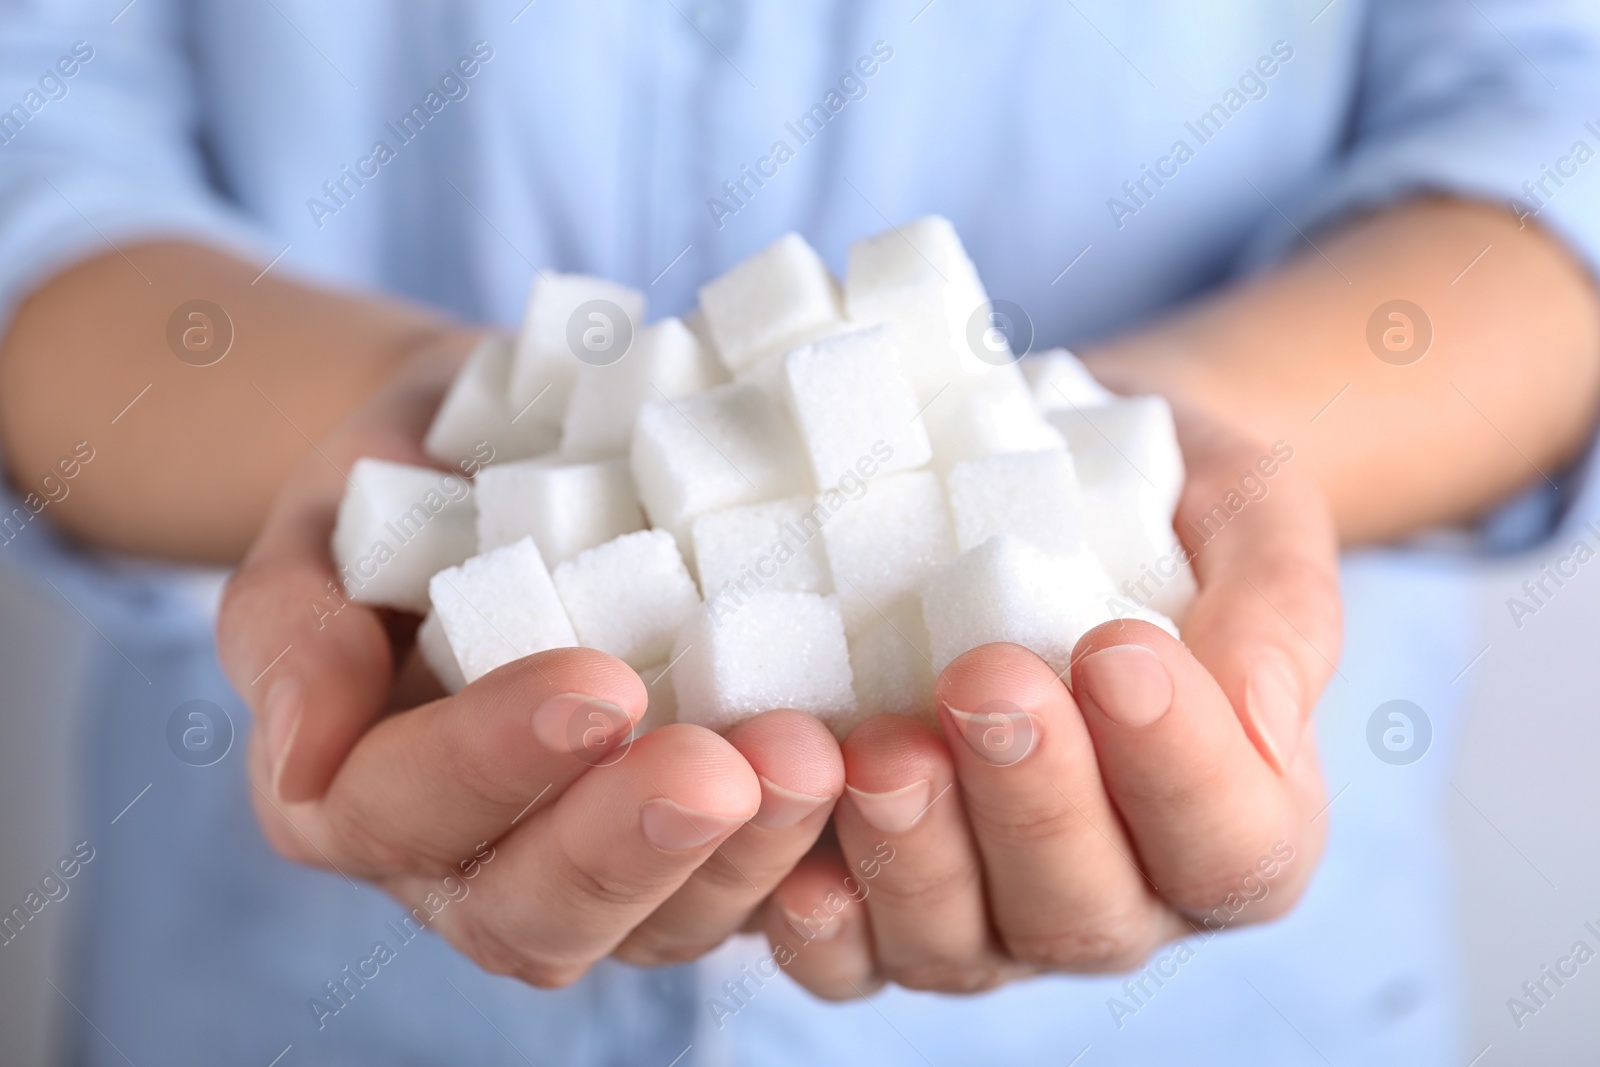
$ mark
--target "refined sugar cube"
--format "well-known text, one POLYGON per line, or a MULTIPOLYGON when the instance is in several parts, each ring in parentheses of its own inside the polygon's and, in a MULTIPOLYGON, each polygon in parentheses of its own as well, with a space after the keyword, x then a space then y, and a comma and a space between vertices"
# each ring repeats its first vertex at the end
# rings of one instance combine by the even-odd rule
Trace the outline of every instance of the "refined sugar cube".
POLYGON ((658 664, 638 671, 646 687, 647 695, 647 708, 645 714, 636 726, 632 736, 638 737, 660 727, 678 722, 678 714, 676 692, 668 670, 669 664, 658 664))
POLYGON ((553 569, 554 585, 581 644, 607 652, 638 668, 665 660, 685 617, 701 602, 671 534, 661 530, 644 530, 624 535, 583 552, 553 569))
POLYGON ((424 613, 428 606, 428 580, 433 573, 466 559, 475 549, 473 486, 460 474, 369 458, 358 459, 349 474, 332 539, 332 550, 348 595, 355 601, 424 613))
POLYGON ((988 296, 952 225, 942 217, 928 216, 850 246, 845 292, 847 318, 859 324, 894 323, 902 336, 906 376, 923 404, 953 382, 988 369, 993 356, 985 361, 973 348, 969 333, 974 314, 988 306, 988 296))
POLYGON ((957 463, 946 477, 947 494, 959 551, 968 551, 999 534, 1014 534, 1049 552, 1067 554, 1084 548, 1085 529, 1084 506, 1071 456, 1062 448, 1035 452, 1006 453, 957 463))
POLYGON ((692 526, 693 549, 705 598, 724 596, 743 599, 764 590, 831 593, 832 583, 820 533, 829 513, 809 497, 795 497, 708 513, 695 519, 692 526))
POLYGON ((416 639, 419 652, 424 662, 447 692, 456 693, 467 684, 436 612, 430 609, 424 618, 417 632, 416 639))
POLYGON ((1185 482, 1185 468, 1169 403, 1159 395, 1122 398, 1091 408, 1052 411, 1048 418, 1063 435, 1076 462, 1080 481, 1086 485, 1121 480, 1145 483, 1170 520, 1185 482))
POLYGON ((1172 526, 1171 515, 1148 484, 1128 478, 1102 480, 1083 487, 1088 545, 1104 563, 1122 598, 1178 620, 1184 618, 1197 591, 1197 581, 1172 526))
POLYGON ((835 327, 841 318, 835 283, 818 254, 798 235, 791 232, 700 289, 701 307, 723 363, 735 373, 755 363, 763 355, 788 349, 835 327))
POLYGON ((959 387, 951 387, 929 402, 923 414, 932 446, 934 468, 944 473, 960 462, 999 454, 1065 448, 1065 439, 1037 409, 1019 370, 1014 365, 990 369, 986 374, 969 378, 959 387))
POLYGON ((563 455, 576 460, 626 456, 639 409, 647 402, 704 391, 727 380, 726 372, 681 320, 671 317, 641 331, 623 359, 608 365, 579 364, 562 428, 560 450, 563 455))
POLYGON ((733 611, 709 602, 694 611, 678 636, 671 675, 676 689, 679 721, 696 723, 721 732, 764 711, 787 708, 809 713, 830 724, 848 719, 855 710, 848 648, 837 599, 808 593, 762 592, 733 611))
POLYGON ((549 421, 527 416, 515 419, 506 399, 514 344, 509 338, 489 337, 481 341, 453 381, 424 440, 424 450, 433 458, 449 465, 477 464, 523 459, 549 452, 556 447, 559 432, 549 421))
POLYGON ((529 537, 471 558, 434 575, 428 586, 432 604, 467 683, 503 665, 530 654, 554 648, 576 646, 577 638, 534 540, 529 537))
POLYGON ((716 360, 726 370, 726 365, 722 363, 721 357, 702 309, 697 306, 681 318, 685 326, 694 336, 704 352, 716 360))
POLYGON ((1021 366, 1038 407, 1045 412, 1067 409, 1094 407, 1110 403, 1118 399, 1116 395, 1099 383, 1084 364, 1067 349, 1058 348, 1035 354, 1023 360, 1021 366))
POLYGON ((1062 675, 1068 669, 1073 648, 1084 633, 1109 616, 1105 604, 1113 595, 1110 580, 1097 560, 1087 552, 1064 556, 1044 552, 1018 537, 1004 535, 993 537, 936 571, 922 587, 923 614, 929 635, 934 669, 940 671, 964 651, 992 642, 1012 642, 1031 649, 1062 675))
POLYGON ((732 383, 693 396, 647 403, 639 413, 631 450, 631 468, 650 524, 670 530, 688 552, 691 522, 699 515, 729 507, 802 494, 811 490, 803 456, 788 416, 777 403, 754 384, 732 383))
POLYGON ((602 279, 576 274, 540 273, 535 277, 518 341, 509 384, 509 402, 513 412, 558 426, 578 368, 585 362, 610 362, 618 353, 613 350, 643 327, 646 299, 640 291, 602 279), (606 301, 609 307, 590 308, 580 317, 578 313, 593 301, 606 301))
POLYGON ((816 485, 832 485, 864 459, 878 458, 877 469, 884 473, 921 468, 932 456, 915 395, 901 372, 897 343, 892 327, 882 326, 841 335, 792 350, 783 359, 789 405, 811 461, 816 485))
POLYGON ((480 470, 476 482, 478 503, 477 542, 479 552, 491 550, 532 535, 544 559, 553 565, 624 534, 643 529, 645 524, 626 461, 618 459, 584 463, 564 464, 542 459, 495 465, 480 470))
POLYGON ((825 548, 847 631, 854 633, 883 615, 902 598, 913 593, 932 570, 956 556, 956 545, 943 492, 936 476, 926 470, 885 475, 870 481, 859 499, 846 499, 822 528, 825 548))
POLYGON ((934 722, 934 692, 936 679, 928 633, 923 620, 920 596, 911 596, 901 600, 887 611, 884 617, 877 619, 849 638, 850 662, 858 710, 855 717, 842 726, 845 733, 857 723, 878 714, 899 714, 934 722))
POLYGON ((1122 596, 1174 618, 1184 617, 1197 589, 1195 578, 1173 530, 1172 518, 1185 481, 1184 461, 1177 441, 1170 405, 1160 396, 1121 398, 1100 406, 1056 411, 1049 416, 1069 442, 1084 494, 1088 544, 1104 562, 1122 596))

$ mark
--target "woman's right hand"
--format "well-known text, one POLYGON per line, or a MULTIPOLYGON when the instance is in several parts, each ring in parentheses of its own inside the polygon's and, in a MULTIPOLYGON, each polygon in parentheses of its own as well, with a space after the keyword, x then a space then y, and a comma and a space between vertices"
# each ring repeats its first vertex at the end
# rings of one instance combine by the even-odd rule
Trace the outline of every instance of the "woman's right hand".
POLYGON ((418 664, 408 652, 415 619, 342 599, 328 544, 349 467, 362 455, 429 465, 417 444, 474 337, 464 332, 402 361, 395 374, 365 405, 300 462, 227 590, 217 628, 222 663, 255 717, 248 762, 256 811, 268 842, 288 858, 381 886, 482 967, 546 988, 569 984, 607 954, 642 964, 694 959, 740 928, 817 840, 844 785, 843 760, 829 732, 810 716, 772 711, 721 737, 698 726, 671 725, 626 742, 649 703, 646 686, 626 664, 595 650, 571 648, 540 653, 503 666, 452 696, 417 695, 418 664))

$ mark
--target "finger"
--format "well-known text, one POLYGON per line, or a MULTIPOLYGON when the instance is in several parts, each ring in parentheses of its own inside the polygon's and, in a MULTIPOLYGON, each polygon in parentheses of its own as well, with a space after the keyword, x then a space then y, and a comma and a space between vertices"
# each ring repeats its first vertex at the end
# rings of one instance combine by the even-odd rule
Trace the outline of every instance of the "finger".
POLYGON ((624 759, 584 775, 553 805, 533 815, 497 845, 498 856, 471 908, 458 917, 471 924, 454 932, 478 948, 473 957, 495 970, 511 973, 539 987, 566 985, 597 959, 613 951, 628 932, 673 894, 724 840, 756 814, 762 800, 757 776, 729 742, 703 728, 676 723, 647 734, 630 746, 624 759))
POLYGON ((297 465, 288 485, 273 504, 255 544, 227 586, 218 619, 218 652, 226 673, 253 713, 257 726, 254 740, 266 751, 264 787, 285 802, 303 801, 321 795, 354 742, 384 710, 395 663, 382 612, 348 601, 328 548, 348 469, 364 454, 417 464, 430 464, 418 444, 450 374, 448 361, 424 366, 387 384, 328 441, 297 465))
POLYGON ((847 791, 835 814, 841 851, 851 871, 863 871, 888 851, 896 858, 881 866, 866 895, 876 957, 887 978, 910 988, 965 992, 991 987, 1002 980, 1006 967, 990 936, 979 857, 964 815, 949 750, 928 726, 903 716, 881 715, 863 722, 844 741, 847 791))
POLYGON ((773 711, 741 724, 727 734, 727 741, 744 757, 761 781, 761 805, 755 816, 733 834, 669 899, 628 936, 617 951, 618 957, 633 963, 657 964, 698 958, 738 930, 816 842, 844 785, 844 770, 839 748, 830 731, 812 716, 792 711, 773 711))
POLYGON ((500 667, 451 697, 382 720, 357 742, 326 794, 299 823, 343 869, 376 873, 396 869, 426 870, 457 860, 479 842, 497 840, 523 818, 556 801, 585 771, 626 758, 626 737, 644 713, 647 697, 641 679, 621 661, 592 649, 568 648, 540 653, 500 667))
MULTIPOLYGON (((1320 849, 1320 829, 1305 818, 1309 808, 1298 781, 1286 781, 1261 758, 1217 683, 1183 644, 1148 622, 1129 621, 1106 623, 1087 634, 1075 649, 1074 693, 1091 734, 1109 794, 1123 818, 1146 871, 1165 900, 1192 915, 1203 913, 1230 894, 1282 846, 1310 854, 1320 849)), ((1261 918, 1294 898, 1312 863, 1293 864, 1276 884, 1272 909, 1255 909, 1261 918)), ((1296 764, 1307 790, 1321 790, 1314 757, 1296 764)))
POLYGON ((1102 782, 1093 744, 1073 699, 1052 668, 1029 650, 1013 644, 992 644, 964 653, 942 671, 937 690, 942 726, 955 763, 969 823, 982 854, 990 909, 1001 941, 1012 958, 1047 969, 1089 973, 1137 967, 1157 945, 1187 933, 1190 927, 1167 909, 1140 869, 1102 782))
POLYGON ((822 999, 841 1001, 865 997, 885 984, 874 963, 871 930, 860 895, 860 882, 853 878, 836 847, 822 847, 805 856, 779 886, 762 912, 762 924, 776 962, 801 986, 822 999))
POLYGON ((1288 773, 1302 747, 1314 703, 1338 662, 1342 636, 1336 540, 1326 504, 1316 487, 1282 466, 1276 454, 1193 419, 1180 419, 1180 431, 1192 473, 1178 510, 1176 525, 1191 553, 1201 588, 1184 628, 1185 641, 1224 691, 1263 757, 1281 773, 1288 773), (1248 474, 1269 491, 1235 512, 1216 509, 1248 474))

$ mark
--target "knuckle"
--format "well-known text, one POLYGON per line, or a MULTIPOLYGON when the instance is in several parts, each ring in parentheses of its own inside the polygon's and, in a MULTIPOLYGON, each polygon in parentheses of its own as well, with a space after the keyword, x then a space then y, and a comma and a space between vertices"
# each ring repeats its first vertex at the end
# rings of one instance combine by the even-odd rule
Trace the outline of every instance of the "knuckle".
POLYGON ((1046 970, 1082 973, 1114 973, 1137 969, 1157 946, 1149 916, 1135 913, 1111 913, 1097 917, 1093 923, 1076 923, 1064 930, 1035 933, 1005 935, 1004 943, 1011 956, 1020 962, 1046 970))
POLYGON ((988 805, 970 795, 966 798, 968 814, 980 836, 1000 843, 1025 845, 1061 839, 1079 829, 1084 819, 1076 809, 1046 803, 1037 805, 988 805))
POLYGON ((962 994, 978 993, 995 988, 1005 981, 1006 968, 1000 963, 978 963, 967 961, 929 960, 897 966, 891 972, 890 977, 897 984, 910 990, 962 994))
POLYGON ((978 892, 980 876, 978 867, 959 864, 949 864, 914 876, 891 879, 881 877, 873 891, 898 907, 908 909, 933 908, 954 898, 978 892))
POLYGON ((537 989, 548 991, 563 989, 576 983, 588 971, 586 966, 566 964, 558 964, 541 961, 527 961, 518 965, 510 972, 513 977, 537 989))
POLYGON ((584 897, 610 907, 629 908, 653 901, 661 895, 664 887, 654 880, 620 876, 601 870, 592 870, 575 866, 570 869, 570 877, 578 893, 584 897))
POLYGON ((687 963, 699 959, 716 947, 715 943, 692 942, 679 939, 670 939, 655 933, 649 933, 627 939, 613 954, 619 961, 642 967, 656 967, 687 963))

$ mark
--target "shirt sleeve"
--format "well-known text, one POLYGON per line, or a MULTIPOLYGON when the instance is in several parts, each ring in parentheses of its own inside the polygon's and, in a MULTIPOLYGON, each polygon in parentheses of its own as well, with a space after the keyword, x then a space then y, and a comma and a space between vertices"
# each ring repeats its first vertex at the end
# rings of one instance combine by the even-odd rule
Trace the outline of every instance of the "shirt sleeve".
POLYGON ((116 6, 77 0, 0 1, 0 334, 6 327, 20 300, 49 277, 75 261, 155 237, 193 238, 253 256, 269 255, 270 242, 213 188, 207 177, 198 96, 183 32, 185 5, 171 0, 138 0, 117 14, 116 6))
MULTIPOLYGON (((1527 224, 1542 224, 1566 242, 1596 276, 1600 276, 1600 7, 1591 0, 1373 0, 1366 10, 1358 87, 1344 144, 1327 175, 1299 193, 1288 213, 1306 234, 1359 211, 1377 208, 1416 193, 1446 193, 1502 205, 1527 224)), ((1256 263, 1282 253, 1301 238, 1275 215, 1253 251, 1256 263)))

